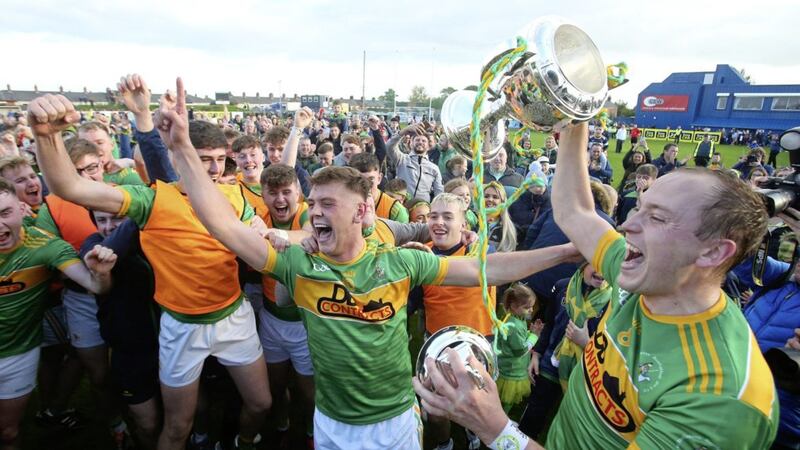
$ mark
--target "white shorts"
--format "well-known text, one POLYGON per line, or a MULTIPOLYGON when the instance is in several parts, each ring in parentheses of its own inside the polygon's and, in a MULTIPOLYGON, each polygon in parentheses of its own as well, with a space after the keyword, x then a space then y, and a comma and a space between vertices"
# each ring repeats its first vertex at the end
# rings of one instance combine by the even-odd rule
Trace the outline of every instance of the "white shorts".
POLYGON ((49 308, 45 311, 42 325, 43 327, 43 338, 41 347, 46 347, 69 343, 69 331, 66 320, 66 314, 63 305, 57 305, 49 308))
POLYGON ((257 316, 263 308, 263 285, 260 283, 245 283, 243 289, 247 299, 249 300, 254 311, 257 316))
POLYGON ((249 302, 242 301, 239 307, 228 316, 213 324, 197 324, 180 322, 168 313, 161 314, 159 340, 159 378, 162 383, 171 387, 180 387, 190 384, 199 378, 205 359, 212 355, 218 358, 220 363, 227 366, 244 366, 252 363, 262 356, 262 350, 257 333, 253 311, 249 302))
POLYGON ((40 354, 40 348, 36 347, 24 353, 7 357, 0 358, 0 400, 5 400, 19 398, 32 392, 36 385, 36 377, 40 354))
POLYGON ((302 321, 285 321, 277 318, 270 313, 266 309, 262 309, 259 314, 259 335, 264 352, 266 363, 279 363, 289 360, 297 373, 304 376, 310 376, 314 374, 308 343, 307 332, 302 321))
POLYGON ((71 345, 76 348, 89 348, 104 345, 105 343, 100 333, 100 327, 96 316, 98 308, 93 294, 77 292, 68 288, 63 288, 62 299, 65 310, 71 345))
POLYGON ((333 419, 327 416, 318 409, 315 409, 314 420, 314 436, 315 448, 319 450, 357 450, 381 450, 386 449, 409 450, 422 450, 423 429, 419 406, 415 403, 410 409, 400 415, 374 424, 364 425, 351 425, 333 419))

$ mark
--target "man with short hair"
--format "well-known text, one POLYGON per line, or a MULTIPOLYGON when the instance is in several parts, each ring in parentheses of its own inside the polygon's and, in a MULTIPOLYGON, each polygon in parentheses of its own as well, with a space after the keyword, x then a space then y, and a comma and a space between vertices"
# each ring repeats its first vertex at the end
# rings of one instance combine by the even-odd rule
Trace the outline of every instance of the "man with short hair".
MULTIPOLYGON (((273 126, 267 133, 264 138, 264 145, 267 157, 266 168, 271 164, 278 164, 283 163, 291 166, 295 169, 303 194, 307 196, 310 188, 309 181, 310 175, 300 166, 295 164, 295 160, 289 163, 283 158, 285 148, 289 145, 297 146, 303 128, 296 126, 289 129, 282 126, 273 126)), ((307 107, 299 110, 295 114, 301 113, 308 116, 303 122, 306 126, 314 116, 307 107)))
POLYGON ((317 150, 317 156, 319 160, 318 166, 314 168, 314 174, 321 168, 328 167, 333 165, 334 155, 333 145, 327 142, 320 145, 317 150))
POLYGON ((616 145, 615 149, 616 153, 621 153, 623 145, 627 139, 627 130, 624 124, 620 124, 616 132, 615 137, 616 141, 616 145))
POLYGON ((78 127, 77 138, 85 139, 96 145, 100 154, 101 162, 104 168, 104 173, 103 181, 118 185, 144 185, 144 183, 136 172, 132 168, 133 160, 115 160, 113 155, 114 143, 106 127, 98 122, 88 122, 78 127))
MULTIPOLYGON (((407 295, 411 288, 423 284, 475 286, 478 275, 478 261, 473 258, 440 259, 429 253, 383 245, 362 238, 362 224, 369 210, 370 185, 360 173, 350 167, 329 167, 316 174, 308 201, 310 218, 320 252, 309 256, 300 247, 292 246, 280 254, 255 231, 238 223, 229 208, 221 208, 223 199, 202 172, 202 165, 186 134, 187 124, 184 101, 179 101, 175 108, 165 112, 165 137, 174 153, 175 161, 198 216, 207 228, 251 266, 258 267, 287 286, 290 296, 302 314, 307 329, 316 382, 315 444, 319 448, 421 448, 420 418, 408 377, 411 369, 405 322, 407 295)), ((537 251, 490 255, 486 278, 490 284, 504 284, 575 255, 567 246, 537 251)), ((179 78, 179 93, 184 91, 179 78)))
MULTIPOLYGON (((553 189, 553 207, 559 225, 612 289, 611 299, 584 351, 581 364, 571 374, 565 396, 547 435, 547 448, 769 448, 777 433, 778 405, 773 378, 741 310, 719 288, 728 270, 756 250, 767 227, 767 216, 762 199, 746 184, 725 172, 686 168, 658 179, 640 198, 641 208, 622 225, 625 238, 597 217, 589 191, 585 152, 586 124, 581 124, 562 131, 562 149, 553 189)), ((417 382, 423 405, 432 415, 445 410, 496 448, 514 438, 519 448, 542 448, 519 432, 504 415, 492 381, 484 391, 470 386, 461 361, 450 360, 458 388, 451 387, 430 360, 435 395, 417 382)))
POLYGON ((594 144, 600 144, 603 152, 606 153, 608 146, 608 138, 605 136, 603 127, 600 125, 595 126, 588 140, 588 144, 590 149, 594 144))
POLYGON ((507 153, 505 147, 503 147, 498 152, 496 156, 489 162, 489 166, 484 173, 484 185, 494 180, 506 187, 516 188, 522 183, 523 177, 507 164, 507 153))
POLYGON ((306 136, 302 136, 299 141, 298 154, 298 162, 302 168, 306 170, 309 174, 313 174, 313 172, 318 166, 319 160, 315 153, 315 147, 311 142, 310 138, 306 136))
POLYGON ((367 178, 371 185, 371 194, 375 204, 375 213, 378 217, 392 220, 397 222, 406 223, 409 221, 408 212, 401 202, 399 202, 383 192, 378 187, 383 179, 380 169, 379 161, 374 155, 366 153, 353 155, 350 160, 349 166, 354 168, 367 178))
POLYGON ((350 134, 346 134, 341 138, 342 152, 337 155, 336 156, 333 161, 333 165, 342 167, 349 165, 349 162, 352 156, 360 154, 364 151, 362 145, 361 141, 356 135, 350 134))
POLYGON ((34 227, 23 225, 23 214, 14 186, 0 178, 0 250, 3 254, 0 271, 5 286, 2 293, 3 313, 0 322, 0 399, 0 447, 7 449, 17 449, 19 425, 31 394, 36 384, 36 376, 42 339, 42 322, 46 295, 51 282, 59 271, 81 286, 95 293, 106 292, 111 284, 109 273, 116 260, 116 255, 108 249, 99 246, 94 248, 86 255, 85 264, 80 261, 74 249, 66 242, 34 227))
MULTIPOLYGON (((81 178, 72 168, 59 133, 79 119, 79 115, 66 97, 48 94, 33 101, 29 107, 30 118, 39 148, 39 161, 48 184, 55 193, 92 209, 130 217, 139 225, 142 247, 154 269, 156 284, 155 298, 166 312, 161 316, 159 342, 159 373, 165 410, 164 428, 159 438, 159 449, 182 449, 190 431, 197 401, 199 377, 206 357, 213 354, 227 367, 243 399, 239 435, 234 439, 237 448, 252 448, 263 416, 272 401, 267 386, 268 378, 252 310, 243 297, 238 281, 236 257, 213 238, 199 222, 178 185, 157 182, 152 188, 134 185, 113 187, 81 178)), ((198 162, 209 182, 216 182, 223 170, 228 143, 219 128, 207 122, 194 121, 184 129, 197 147, 198 162)), ((229 199, 224 208, 248 223, 255 214, 236 186, 218 185, 229 199)), ((176 102, 183 104, 185 93, 180 85, 176 102)), ((125 89, 135 90, 138 86, 128 85, 125 89)), ((162 102, 162 111, 171 107, 162 102)), ((173 141, 164 140, 168 148, 173 141)), ((161 124, 161 117, 156 117, 155 122, 161 124)))
POLYGON ((5 157, 0 160, 0 176, 13 185, 16 191, 17 197, 29 208, 29 213, 25 215, 24 220, 25 225, 33 225, 37 214, 43 202, 42 189, 42 184, 38 174, 35 173, 29 162, 25 158, 19 157, 5 157))
POLYGON ((268 213, 267 208, 262 197, 261 180, 261 176, 264 169, 265 156, 260 142, 256 137, 249 135, 242 135, 234 140, 231 147, 232 149, 233 157, 240 172, 238 181, 249 204, 254 208, 257 215, 263 219, 268 213))
POLYGON ((652 163, 658 170, 658 178, 678 168, 685 166, 688 157, 682 160, 677 160, 679 148, 675 143, 668 143, 664 145, 662 155, 652 161, 652 163))
MULTIPOLYGON (((313 439, 314 381, 307 334, 296 305, 278 306, 292 301, 285 298, 286 287, 267 275, 262 275, 261 294, 257 298, 263 298, 263 305, 258 312, 259 334, 270 379, 270 388, 273 400, 272 414, 278 422, 277 428, 282 440, 288 439, 289 416, 285 395, 293 371, 297 374, 295 384, 300 392, 308 439, 313 439)), ((284 164, 273 164, 264 170, 261 177, 261 188, 268 213, 263 219, 268 228, 290 232, 307 231, 291 240, 297 242, 311 233, 308 217, 308 205, 300 199, 300 189, 295 170, 284 164)))
POLYGON ((396 178, 403 178, 406 182, 411 198, 416 198, 428 202, 437 195, 443 192, 442 176, 437 165, 428 159, 429 142, 422 125, 413 125, 405 128, 390 139, 387 145, 388 164, 396 167, 396 178), (411 154, 403 154, 398 148, 400 141, 406 136, 411 138, 411 154))

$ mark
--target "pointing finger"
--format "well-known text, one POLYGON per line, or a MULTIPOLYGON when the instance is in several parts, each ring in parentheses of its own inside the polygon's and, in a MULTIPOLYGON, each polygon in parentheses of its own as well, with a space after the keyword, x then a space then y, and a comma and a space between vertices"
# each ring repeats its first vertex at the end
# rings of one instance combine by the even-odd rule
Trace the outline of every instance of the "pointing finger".
POLYGON ((176 81, 177 96, 176 109, 179 113, 183 112, 185 109, 185 90, 182 78, 178 77, 176 81))

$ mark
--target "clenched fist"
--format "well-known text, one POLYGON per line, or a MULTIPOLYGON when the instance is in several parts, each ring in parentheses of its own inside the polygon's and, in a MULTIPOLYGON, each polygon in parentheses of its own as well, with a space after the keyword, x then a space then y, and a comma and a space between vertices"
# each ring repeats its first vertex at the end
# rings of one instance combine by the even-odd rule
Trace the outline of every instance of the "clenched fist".
POLYGON ((28 111, 29 123, 35 136, 46 137, 58 134, 69 127, 78 123, 80 119, 80 115, 75 109, 73 105, 65 96, 61 95, 46 94, 33 100, 28 107, 28 111))

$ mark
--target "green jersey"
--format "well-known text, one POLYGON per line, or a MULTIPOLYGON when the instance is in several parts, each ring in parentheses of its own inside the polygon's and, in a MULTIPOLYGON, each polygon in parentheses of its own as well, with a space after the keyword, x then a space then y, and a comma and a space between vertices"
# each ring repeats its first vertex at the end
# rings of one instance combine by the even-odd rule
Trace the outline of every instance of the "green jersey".
POLYGON ((13 249, 0 253, 0 315, 0 358, 24 353, 40 345, 42 337, 42 321, 47 291, 51 280, 57 273, 80 261, 74 249, 66 242, 34 227, 23 226, 21 230, 20 241, 13 249))
POLYGON ((622 292, 615 284, 626 253, 625 240, 615 231, 609 230, 599 242, 592 263, 612 286, 613 293, 596 331, 585 348, 580 365, 571 374, 567 391, 548 434, 547 448, 733 449, 768 448, 777 433, 778 405, 772 376, 753 335, 741 312, 721 291, 715 305, 706 311, 688 316, 664 316, 651 313, 639 294, 622 292))
POLYGON ((125 168, 115 173, 104 173, 103 180, 106 183, 116 185, 146 185, 135 170, 129 168, 125 168))
POLYGON ((409 291, 416 286, 441 284, 447 272, 447 261, 425 252, 398 248, 368 240, 362 253, 350 261, 338 263, 320 254, 308 255, 298 246, 292 246, 280 254, 269 246, 269 257, 262 271, 285 285, 298 308, 308 333, 308 344, 315 372, 316 392, 315 402, 320 411, 336 420, 355 425, 372 424, 397 416, 411 408, 415 401, 411 380, 412 372, 406 328, 406 307, 409 291))

